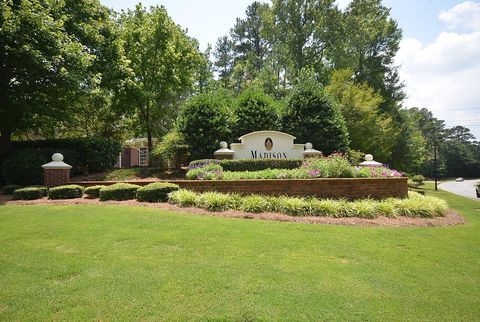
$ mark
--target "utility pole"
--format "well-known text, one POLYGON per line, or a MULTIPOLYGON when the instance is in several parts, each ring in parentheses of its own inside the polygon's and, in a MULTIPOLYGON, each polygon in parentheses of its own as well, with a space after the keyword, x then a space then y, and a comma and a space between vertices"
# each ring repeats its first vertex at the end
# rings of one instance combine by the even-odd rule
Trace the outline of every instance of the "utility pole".
POLYGON ((437 183, 438 181, 437 162, 437 145, 435 141, 434 143, 434 173, 435 187, 435 191, 438 191, 437 183))

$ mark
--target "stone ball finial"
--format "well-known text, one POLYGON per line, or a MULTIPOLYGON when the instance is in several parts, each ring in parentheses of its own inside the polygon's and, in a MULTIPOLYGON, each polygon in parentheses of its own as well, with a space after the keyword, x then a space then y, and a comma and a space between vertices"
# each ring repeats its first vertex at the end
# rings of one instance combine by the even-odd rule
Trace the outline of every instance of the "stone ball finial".
POLYGON ((54 153, 52 156, 52 161, 57 162, 62 162, 64 160, 64 156, 60 153, 54 153))
POLYGON ((224 141, 220 142, 220 146, 223 150, 224 149, 228 147, 228 143, 224 141))
POLYGON ((370 154, 366 154, 365 157, 365 161, 373 161, 373 156, 370 154))
POLYGON ((313 144, 309 142, 308 141, 305 145, 305 148, 308 149, 312 149, 313 148, 313 144))

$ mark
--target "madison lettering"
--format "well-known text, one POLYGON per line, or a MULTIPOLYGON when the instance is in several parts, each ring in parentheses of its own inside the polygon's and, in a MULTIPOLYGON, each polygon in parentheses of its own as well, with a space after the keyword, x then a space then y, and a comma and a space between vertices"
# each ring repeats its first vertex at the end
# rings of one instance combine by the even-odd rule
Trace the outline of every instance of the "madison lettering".
POLYGON ((287 159, 287 153, 283 152, 260 152, 256 150, 251 150, 251 157, 254 159, 279 159, 287 159))

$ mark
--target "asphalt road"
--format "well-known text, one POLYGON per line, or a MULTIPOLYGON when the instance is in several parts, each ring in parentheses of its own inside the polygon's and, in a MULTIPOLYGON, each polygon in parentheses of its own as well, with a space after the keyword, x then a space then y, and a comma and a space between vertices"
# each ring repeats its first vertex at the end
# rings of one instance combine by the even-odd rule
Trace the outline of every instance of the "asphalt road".
POLYGON ((480 178, 475 180, 465 180, 462 182, 450 181, 439 184, 439 188, 446 191, 462 196, 475 199, 476 200, 480 201, 480 198, 476 198, 475 188, 474 184, 478 182, 480 182, 480 178))

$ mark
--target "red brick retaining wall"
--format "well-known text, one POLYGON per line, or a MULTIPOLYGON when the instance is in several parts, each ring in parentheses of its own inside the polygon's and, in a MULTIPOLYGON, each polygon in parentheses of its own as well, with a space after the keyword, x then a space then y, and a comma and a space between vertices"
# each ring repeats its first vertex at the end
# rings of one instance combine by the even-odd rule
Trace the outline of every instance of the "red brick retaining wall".
MULTIPOLYGON (((199 192, 211 191, 226 192, 233 192, 245 194, 285 195, 294 196, 313 196, 321 198, 344 198, 351 199, 368 198, 380 199, 390 197, 394 197, 403 198, 407 197, 408 189, 407 182, 408 178, 404 177, 398 178, 333 178, 311 179, 294 179, 254 180, 237 180, 233 181, 223 180, 170 180, 164 181, 177 184, 182 188, 188 189, 199 192)), ((118 182, 110 181, 91 181, 87 182, 76 182, 76 184, 87 186, 99 184, 111 185, 118 182)), ((154 181, 121 181, 141 185, 145 185, 154 181)))

